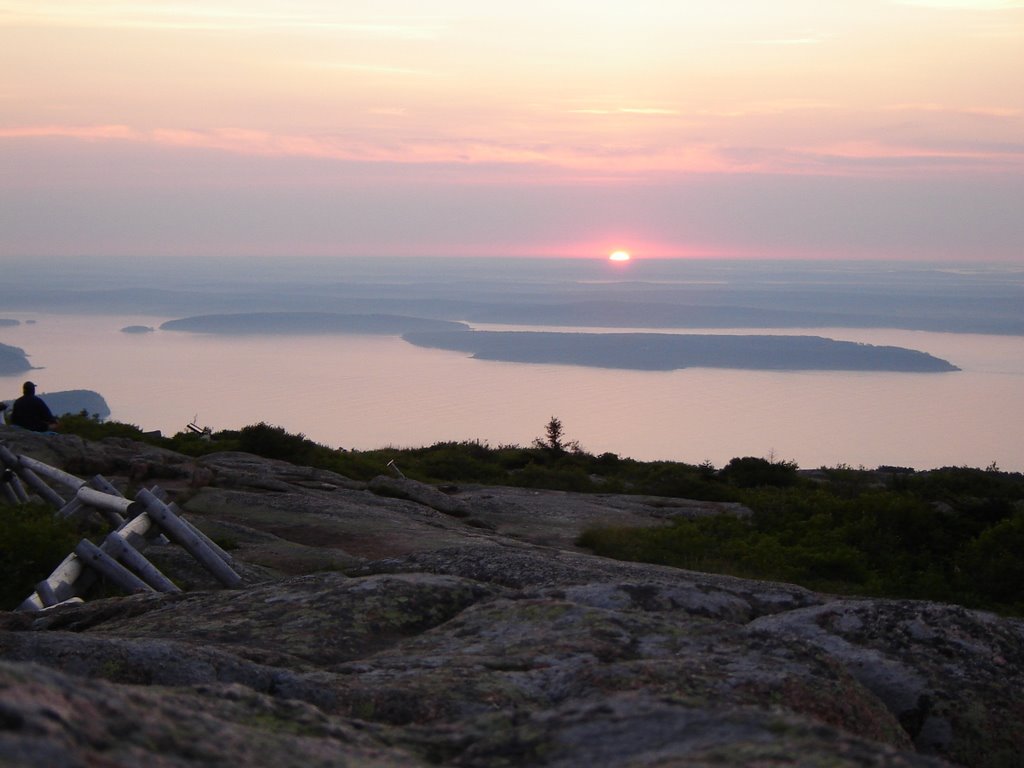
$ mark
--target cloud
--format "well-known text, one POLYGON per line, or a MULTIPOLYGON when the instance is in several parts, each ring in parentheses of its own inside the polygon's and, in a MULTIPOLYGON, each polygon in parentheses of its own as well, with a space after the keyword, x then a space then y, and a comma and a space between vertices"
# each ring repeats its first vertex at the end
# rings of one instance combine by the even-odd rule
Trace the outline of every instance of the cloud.
MULTIPOLYGON (((217 152, 244 157, 311 159, 398 167, 465 167, 464 183, 493 183, 529 171, 538 181, 592 184, 667 179, 687 173, 744 174, 914 175, 970 171, 1010 173, 1024 173, 1024 152, 1021 145, 1010 142, 920 141, 852 141, 790 146, 754 145, 704 140, 644 141, 589 141, 537 142, 466 139, 356 141, 344 134, 299 134, 235 128, 208 130, 173 128, 138 129, 123 125, 45 126, 0 129, 0 140, 61 138, 90 143, 101 142, 217 152)), ((404 116, 401 109, 375 110, 375 115, 404 116)))
POLYGON ((430 17, 412 17, 384 22, 346 20, 336 12, 325 11, 323 7, 303 9, 282 2, 257 11, 249 5, 152 2, 120 3, 95 2, 86 4, 76 0, 60 0, 43 3, 32 0, 28 2, 15 0, 10 2, 0 2, 0 26, 42 26, 86 28, 213 31, 218 32, 263 31, 307 31, 337 33, 359 38, 420 39, 435 39, 443 27, 437 19, 430 17))
POLYGON ((311 69, 335 71, 351 71, 366 74, 375 74, 417 77, 438 77, 437 73, 432 71, 422 69, 390 66, 377 64, 334 62, 324 62, 308 62, 304 65, 311 69))
POLYGON ((946 105, 934 103, 904 103, 890 105, 883 108, 889 111, 904 112, 916 112, 998 118, 1017 118, 1024 117, 1024 109, 1005 107, 970 106, 962 107, 951 107, 946 105))
POLYGON ((593 108, 582 108, 567 110, 571 114, 606 115, 674 116, 680 115, 682 113, 677 109, 659 107, 619 107, 607 108, 595 107, 593 108))
POLYGON ((139 132, 125 125, 102 125, 80 126, 53 125, 0 128, 0 138, 16 139, 21 138, 40 138, 57 137, 90 140, 117 139, 138 140, 142 137, 139 132))
POLYGON ((751 41, 757 45, 779 46, 804 45, 816 45, 822 42, 822 38, 812 37, 801 37, 797 38, 789 38, 767 39, 757 40, 751 41))

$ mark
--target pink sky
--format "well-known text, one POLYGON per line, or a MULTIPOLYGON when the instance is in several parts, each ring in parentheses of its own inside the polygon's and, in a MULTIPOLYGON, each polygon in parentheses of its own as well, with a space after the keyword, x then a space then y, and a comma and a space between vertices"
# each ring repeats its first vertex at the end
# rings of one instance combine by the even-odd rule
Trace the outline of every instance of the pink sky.
POLYGON ((1024 0, 722 0, 716 3, 654 0, 521 0, 515 3, 419 0, 136 2, 0 2, 0 255, 282 255, 467 254, 600 256, 623 247, 640 256, 737 256, 1024 260, 1024 0))

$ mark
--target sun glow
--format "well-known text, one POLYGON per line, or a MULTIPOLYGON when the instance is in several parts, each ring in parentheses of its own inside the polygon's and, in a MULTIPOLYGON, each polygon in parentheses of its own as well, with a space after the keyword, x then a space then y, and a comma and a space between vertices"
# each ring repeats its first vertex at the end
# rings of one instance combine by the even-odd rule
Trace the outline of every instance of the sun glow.
POLYGON ((617 250, 609 254, 609 260, 613 262, 626 262, 630 261, 631 257, 630 252, 623 250, 617 250))

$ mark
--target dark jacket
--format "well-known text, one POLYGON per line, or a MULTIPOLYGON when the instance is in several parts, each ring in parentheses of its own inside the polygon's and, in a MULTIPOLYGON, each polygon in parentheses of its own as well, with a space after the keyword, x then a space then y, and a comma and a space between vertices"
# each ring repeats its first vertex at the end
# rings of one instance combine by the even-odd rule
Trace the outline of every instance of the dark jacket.
POLYGON ((52 424, 56 420, 46 403, 36 395, 24 395, 14 401, 10 414, 10 423, 32 431, 43 432, 50 430, 52 424))

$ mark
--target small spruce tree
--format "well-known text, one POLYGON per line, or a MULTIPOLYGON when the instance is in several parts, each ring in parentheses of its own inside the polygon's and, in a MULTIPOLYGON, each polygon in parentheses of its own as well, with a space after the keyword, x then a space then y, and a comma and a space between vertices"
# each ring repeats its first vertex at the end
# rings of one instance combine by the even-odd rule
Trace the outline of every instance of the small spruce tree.
POLYGON ((544 438, 538 438, 534 440, 534 447, 550 451, 555 454, 562 454, 568 451, 579 452, 581 449, 577 441, 572 441, 566 442, 564 439, 564 432, 562 422, 557 417, 552 416, 545 428, 545 434, 544 438))

